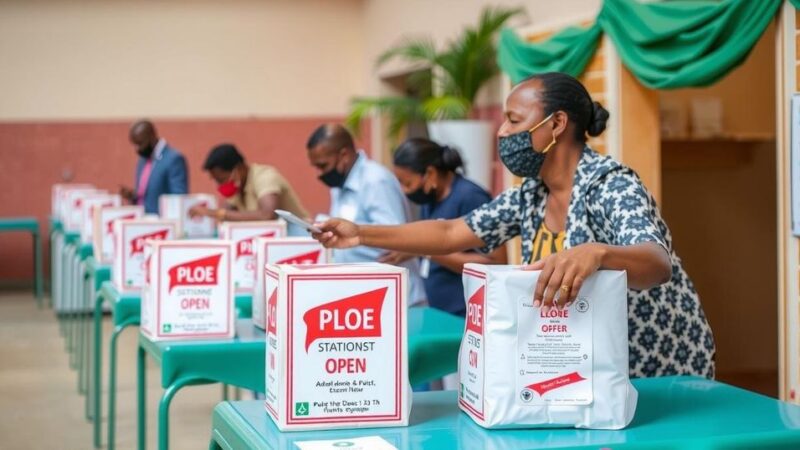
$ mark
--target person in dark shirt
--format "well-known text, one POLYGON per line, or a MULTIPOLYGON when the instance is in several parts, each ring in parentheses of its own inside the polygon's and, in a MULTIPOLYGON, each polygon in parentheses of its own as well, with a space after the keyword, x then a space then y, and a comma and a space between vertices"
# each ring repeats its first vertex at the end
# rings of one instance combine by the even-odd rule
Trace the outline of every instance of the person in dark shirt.
MULTIPOLYGON (((440 219, 453 219, 462 217, 491 200, 491 194, 459 173, 464 164, 457 150, 423 138, 412 138, 401 144, 394 153, 393 171, 409 201, 420 205, 421 220, 440 219)), ((461 272, 465 263, 504 264, 508 262, 505 247, 501 246, 491 254, 485 255, 473 251, 459 252, 446 255, 425 257, 421 263, 425 289, 430 306, 455 315, 465 316, 465 305, 461 272)), ((390 252, 383 255, 381 262, 395 263, 412 256, 397 252, 390 252)))

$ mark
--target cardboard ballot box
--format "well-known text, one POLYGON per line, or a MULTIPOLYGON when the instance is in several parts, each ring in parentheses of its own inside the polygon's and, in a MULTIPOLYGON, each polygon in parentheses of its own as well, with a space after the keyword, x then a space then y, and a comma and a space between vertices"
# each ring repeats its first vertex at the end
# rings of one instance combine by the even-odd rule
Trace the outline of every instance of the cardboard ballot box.
POLYGON ((75 189, 95 189, 93 185, 89 184, 69 183, 59 183, 51 186, 51 215, 58 220, 64 220, 64 216, 63 211, 65 210, 66 196, 67 191, 75 189))
POLYGON ((62 218, 65 230, 81 233, 81 217, 83 200, 91 196, 101 194, 105 195, 109 193, 103 190, 91 188, 83 189, 71 189, 64 192, 64 201, 61 206, 62 210, 62 218))
POLYGON ((231 274, 231 264, 233 256, 233 246, 229 241, 215 240, 176 241, 150 240, 145 243, 145 286, 142 292, 141 317, 141 332, 152 341, 190 339, 210 339, 231 338, 235 336, 234 321, 235 316, 233 284, 231 274))
POLYGON ((122 202, 121 196, 114 194, 91 194, 83 199, 81 206, 81 217, 80 222, 81 240, 87 243, 92 242, 93 238, 94 220, 95 209, 107 207, 120 206, 122 202))
POLYGON ((191 218, 188 211, 195 206, 201 206, 212 209, 217 208, 216 198, 208 194, 164 194, 159 197, 159 206, 160 216, 164 219, 177 221, 179 229, 179 236, 185 238, 207 238, 214 237, 215 231, 215 220, 209 217, 199 217, 191 218))
POLYGON ((116 206, 95 208, 94 213, 93 238, 92 242, 93 244, 94 258, 102 264, 112 264, 114 257, 114 230, 113 226, 115 221, 120 220, 136 219, 144 216, 144 208, 141 206, 128 205, 126 206, 116 206))
POLYGON ((114 251, 112 269, 112 281, 119 292, 139 292, 144 286, 145 275, 144 270, 144 251, 146 242, 150 240, 173 240, 177 238, 177 224, 173 221, 154 219, 143 218, 137 219, 117 220, 113 222, 114 234, 114 251))
POLYGON ((270 221, 224 222, 218 226, 218 238, 233 241, 235 250, 232 273, 236 292, 252 293, 256 279, 256 262, 255 239, 260 237, 267 238, 278 238, 286 236, 286 223, 282 220, 270 221))
POLYGON ((266 329, 265 286, 266 279, 265 274, 265 265, 271 264, 311 265, 331 263, 331 253, 329 249, 325 249, 320 243, 311 238, 259 238, 255 240, 257 273, 256 278, 256 283, 253 295, 252 312, 254 325, 262 329, 266 329))
POLYGON ((279 429, 288 430, 400 426, 407 425, 411 405, 407 371, 407 337, 406 333, 407 269, 381 264, 367 264, 300 266, 269 264, 266 271, 268 296, 266 362, 266 410, 279 429))

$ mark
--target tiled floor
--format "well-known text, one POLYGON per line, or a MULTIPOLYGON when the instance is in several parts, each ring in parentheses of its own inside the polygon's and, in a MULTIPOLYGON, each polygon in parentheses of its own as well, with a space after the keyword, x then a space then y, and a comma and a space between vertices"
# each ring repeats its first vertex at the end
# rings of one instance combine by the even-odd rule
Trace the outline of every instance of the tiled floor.
MULTIPOLYGON (((92 449, 92 426, 84 417, 84 399, 77 391, 77 373, 69 368, 68 357, 55 315, 51 309, 38 310, 29 292, 0 292, 0 437, 0 448, 15 449, 92 449)), ((208 448, 212 407, 222 398, 220 385, 188 387, 178 393, 171 405, 171 449, 193 449, 208 448)), ((135 358, 137 329, 131 327, 122 334, 119 343, 117 449, 132 449, 136 447, 136 407, 135 358)), ((148 367, 148 448, 156 448, 156 417, 158 401, 162 393, 159 369, 153 362, 148 367)), ((110 319, 106 316, 104 324, 104 336, 110 336, 110 319)), ((107 375, 103 374, 104 392, 107 386, 107 375)), ((103 444, 107 437, 103 421, 103 444)), ((104 348, 104 357, 107 362, 107 348, 104 348)))

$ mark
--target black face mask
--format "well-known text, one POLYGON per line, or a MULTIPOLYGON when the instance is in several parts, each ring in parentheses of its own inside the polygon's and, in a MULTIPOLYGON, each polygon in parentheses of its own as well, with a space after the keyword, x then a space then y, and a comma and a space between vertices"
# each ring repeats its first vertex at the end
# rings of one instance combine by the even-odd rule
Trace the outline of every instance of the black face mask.
POLYGON ((341 188, 344 184, 346 180, 346 175, 339 172, 335 167, 329 171, 324 173, 317 178, 331 188, 341 188))
POLYGON ((142 146, 137 149, 137 154, 142 157, 146 159, 150 158, 154 150, 155 145, 149 144, 145 144, 147 145, 142 146))
POLYGON ((409 200, 414 203, 420 205, 430 204, 435 202, 437 198, 437 194, 435 189, 433 189, 429 192, 426 193, 424 190, 424 186, 420 186, 418 189, 406 195, 409 200))

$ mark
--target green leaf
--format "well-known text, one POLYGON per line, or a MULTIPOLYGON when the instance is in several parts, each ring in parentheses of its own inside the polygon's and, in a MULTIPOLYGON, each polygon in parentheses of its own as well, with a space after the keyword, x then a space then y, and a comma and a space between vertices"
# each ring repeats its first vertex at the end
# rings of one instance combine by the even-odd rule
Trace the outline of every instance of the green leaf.
POLYGON ((427 99, 422 104, 422 109, 425 117, 429 120, 464 119, 468 117, 471 108, 471 104, 469 100, 465 98, 456 96, 441 96, 427 99))
POLYGON ((410 121, 425 120, 460 119, 468 117, 479 90, 499 72, 496 62, 496 52, 495 39, 499 31, 511 18, 524 13, 524 8, 487 7, 482 12, 476 26, 467 28, 454 40, 448 43, 442 51, 438 51, 435 43, 431 37, 407 37, 378 57, 376 67, 397 59, 431 69, 416 71, 406 78, 407 85, 414 93, 416 97, 361 97, 352 100, 350 112, 346 120, 346 125, 355 134, 359 136, 362 122, 374 112, 388 116, 388 137, 395 142, 410 121), (430 88, 434 85, 438 87, 440 96, 433 96, 430 88))

